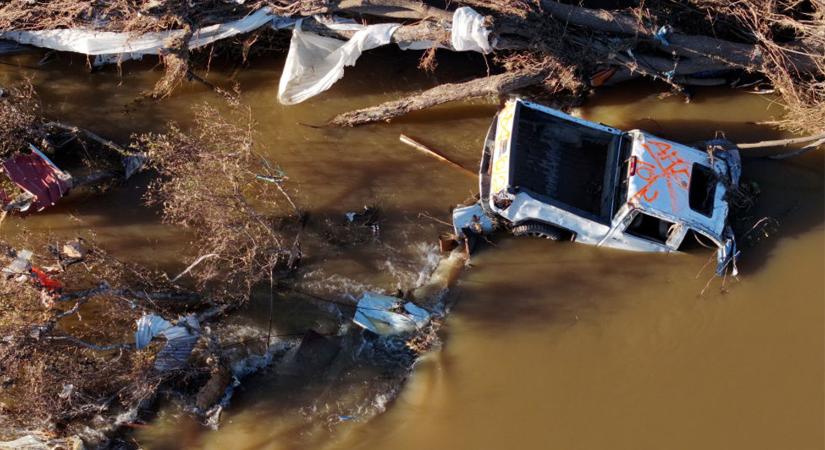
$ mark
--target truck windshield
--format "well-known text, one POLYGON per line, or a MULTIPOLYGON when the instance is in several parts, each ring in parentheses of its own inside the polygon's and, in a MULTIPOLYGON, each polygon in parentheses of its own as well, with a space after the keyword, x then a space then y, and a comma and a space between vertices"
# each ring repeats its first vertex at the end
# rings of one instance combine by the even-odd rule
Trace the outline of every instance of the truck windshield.
POLYGON ((530 192, 539 199, 575 213, 605 223, 609 222, 612 214, 618 147, 621 140, 620 135, 578 122, 571 118, 560 117, 519 103, 514 132, 514 141, 511 148, 511 172, 510 185, 530 192))

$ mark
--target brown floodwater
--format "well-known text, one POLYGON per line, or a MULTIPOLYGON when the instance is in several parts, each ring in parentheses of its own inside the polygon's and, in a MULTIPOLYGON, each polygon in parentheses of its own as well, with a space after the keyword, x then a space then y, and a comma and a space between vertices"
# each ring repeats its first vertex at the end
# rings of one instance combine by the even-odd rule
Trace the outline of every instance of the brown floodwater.
MULTIPOLYGON (((712 280, 704 249, 681 255, 648 255, 500 236, 477 253, 452 290, 455 305, 446 323, 443 346, 420 361, 396 398, 368 397, 377 415, 336 417, 334 404, 351 402, 372 378, 353 376, 348 384, 286 383, 267 369, 247 379, 238 389, 217 430, 209 430, 176 409, 165 407, 152 425, 133 436, 144 448, 273 449, 692 449, 822 449, 825 442, 825 174, 822 151, 785 161, 747 159, 744 175, 758 184, 763 194, 750 220, 771 216, 781 221, 777 231, 741 253, 740 279, 712 280)), ((310 236, 323 234, 325 223, 368 205, 378 205, 382 213, 380 236, 355 247, 309 242, 301 282, 305 289, 329 295, 356 295, 366 289, 409 289, 435 261, 435 236, 446 227, 425 216, 448 220, 448 208, 475 193, 476 181, 397 142, 402 132, 442 151, 467 167, 476 167, 484 134, 497 105, 480 101, 437 108, 389 123, 344 130, 311 128, 337 113, 391 99, 410 90, 480 73, 485 64, 476 57, 460 55, 444 62, 435 76, 415 71, 416 55, 387 49, 369 53, 328 92, 299 106, 279 106, 275 94, 283 57, 258 58, 244 68, 213 66, 208 80, 226 86, 237 81, 253 114, 262 151, 287 172, 297 202, 310 213, 310 236)), ((192 105, 221 100, 203 85, 190 84, 162 102, 135 101, 160 75, 150 62, 126 64, 121 75, 110 69, 89 74, 83 58, 58 55, 39 67, 40 54, 5 57, 0 66, 0 85, 31 77, 48 114, 123 141, 134 131, 160 130, 169 119, 186 125, 192 105)), ((4 221, 2 235, 17 240, 22 229, 61 236, 89 235, 119 258, 176 271, 196 256, 188 236, 160 223, 157 214, 138 203, 150 175, 146 174, 103 195, 73 195, 40 215, 4 221)), ((723 130, 731 140, 745 142, 780 136, 773 129, 753 124, 782 114, 772 98, 721 89, 699 89, 689 105, 675 97, 660 98, 651 85, 631 84, 601 91, 576 112, 583 117, 623 128, 638 127, 669 138, 693 143, 723 130)), ((266 302, 256 298, 232 323, 240 327, 266 328, 266 302)), ((278 332, 300 331, 293 318, 300 307, 279 308, 278 332)))

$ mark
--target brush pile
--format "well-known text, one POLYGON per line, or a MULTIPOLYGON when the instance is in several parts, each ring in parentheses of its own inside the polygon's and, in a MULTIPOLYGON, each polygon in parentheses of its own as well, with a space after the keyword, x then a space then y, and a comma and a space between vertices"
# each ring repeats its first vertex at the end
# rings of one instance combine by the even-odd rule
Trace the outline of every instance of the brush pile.
MULTIPOLYGON (((657 80, 674 91, 689 96, 691 86, 723 85, 752 86, 775 90, 789 111, 781 126, 791 131, 814 133, 822 129, 825 93, 825 4, 820 0, 760 0, 734 3, 718 0, 652 1, 617 0, 613 9, 590 8, 588 2, 567 2, 551 0, 463 0, 455 2, 400 0, 273 0, 257 2, 156 0, 145 2, 119 0, 111 2, 52 0, 31 4, 24 0, 13 0, 0 7, 0 29, 17 30, 74 28, 139 33, 177 29, 190 31, 244 17, 264 7, 281 17, 304 18, 301 29, 329 37, 349 39, 355 31, 332 26, 317 14, 333 15, 369 24, 395 22, 401 25, 392 35, 392 42, 429 42, 431 47, 422 55, 421 68, 436 71, 436 48, 456 50, 450 39, 454 8, 467 5, 484 15, 484 22, 493 53, 491 74, 462 83, 444 85, 400 100, 334 117, 331 125, 350 126, 392 119, 408 112, 456 100, 500 95, 533 86, 544 87, 544 96, 556 96, 559 106, 570 105, 594 88, 641 77, 657 80)), ((154 92, 157 97, 167 96, 187 75, 190 56, 183 46, 170 43, 169 51, 161 55, 167 62, 167 81, 154 92)), ((258 36, 242 41, 244 56, 258 36)))

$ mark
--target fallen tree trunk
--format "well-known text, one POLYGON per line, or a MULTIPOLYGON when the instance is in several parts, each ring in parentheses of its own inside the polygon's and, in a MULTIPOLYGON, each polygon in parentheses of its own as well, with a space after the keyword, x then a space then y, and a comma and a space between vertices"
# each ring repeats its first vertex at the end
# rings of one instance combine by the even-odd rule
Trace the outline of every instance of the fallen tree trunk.
POLYGON ((512 73, 508 72, 502 74, 476 79, 462 83, 451 83, 440 85, 417 94, 376 106, 340 114, 331 120, 330 124, 336 126, 355 126, 378 121, 387 121, 406 114, 410 112, 424 109, 449 102, 489 96, 496 96, 541 83, 546 76, 539 72, 522 72, 512 73))
MULTIPOLYGON (((604 66, 612 67, 611 76, 590 85, 613 84, 641 76, 663 81, 678 91, 683 91, 683 86, 707 86, 728 84, 736 72, 763 73, 770 81, 784 83, 787 78, 804 74, 820 76, 823 69, 822 40, 801 32, 793 41, 778 43, 765 36, 755 24, 753 29, 744 28, 737 34, 742 43, 723 39, 699 29, 676 29, 654 25, 670 22, 674 17, 648 17, 640 10, 639 17, 626 11, 595 9, 548 0, 541 0, 538 8, 526 7, 521 15, 513 13, 512 5, 480 0, 463 2, 490 11, 490 42, 496 52, 532 52, 535 58, 553 58, 575 67, 582 78, 602 70, 604 66)), ((474 98, 489 93, 477 94, 476 87, 484 91, 484 81, 467 85, 446 85, 444 90, 435 89, 396 101, 337 116, 329 123, 340 126, 354 126, 366 123, 391 119, 405 113, 452 101, 474 98)), ((401 43, 427 39, 439 46, 450 48, 450 18, 443 11, 428 17, 438 16, 437 21, 427 20, 401 26, 393 37, 393 42, 401 43)), ((332 30, 322 23, 310 22, 306 28, 323 35, 347 39, 353 33, 332 30)), ((383 5, 414 9, 403 1, 384 0, 352 1, 359 4, 367 3, 372 7, 383 5)), ((738 12, 746 14, 758 6, 745 5, 738 12)), ((783 96, 793 100, 804 97, 783 92, 783 96)), ((505 56, 497 62, 507 61, 510 56, 505 56)), ((764 19, 767 24, 779 19, 764 19)), ((340 7, 348 2, 337 2, 340 7)))

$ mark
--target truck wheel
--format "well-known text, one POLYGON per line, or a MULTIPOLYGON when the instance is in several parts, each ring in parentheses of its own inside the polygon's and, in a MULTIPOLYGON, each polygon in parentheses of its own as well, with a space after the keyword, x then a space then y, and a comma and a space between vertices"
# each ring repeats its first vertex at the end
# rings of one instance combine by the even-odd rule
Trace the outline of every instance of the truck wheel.
POLYGON ((571 233, 558 227, 540 222, 526 222, 512 228, 512 233, 516 236, 529 236, 538 237, 555 241, 568 240, 572 237, 571 233))

